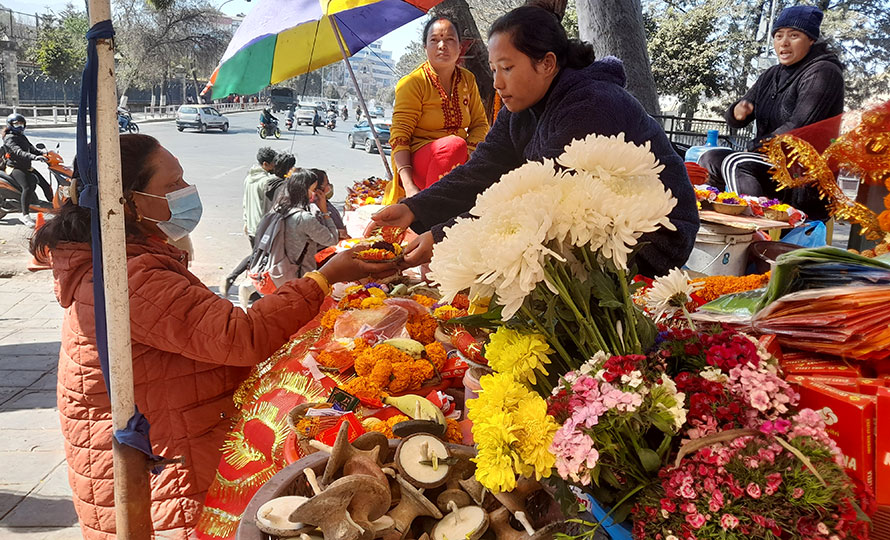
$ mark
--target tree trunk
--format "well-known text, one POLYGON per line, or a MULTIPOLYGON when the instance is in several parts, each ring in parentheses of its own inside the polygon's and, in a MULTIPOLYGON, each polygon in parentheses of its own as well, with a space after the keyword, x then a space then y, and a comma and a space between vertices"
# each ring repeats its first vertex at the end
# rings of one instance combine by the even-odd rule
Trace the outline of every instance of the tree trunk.
POLYGON ((485 107, 487 115, 491 119, 494 94, 493 81, 488 61, 488 51, 466 0, 445 0, 434 9, 433 14, 446 14, 454 18, 461 30, 461 40, 465 50, 463 58, 463 66, 475 76, 481 99, 485 107))
POLYGON ((649 114, 660 114, 660 109, 648 55, 646 37, 643 25, 641 0, 576 0, 580 39, 591 43, 598 58, 610 55, 615 56, 622 60, 627 74, 627 90, 638 99, 649 114))

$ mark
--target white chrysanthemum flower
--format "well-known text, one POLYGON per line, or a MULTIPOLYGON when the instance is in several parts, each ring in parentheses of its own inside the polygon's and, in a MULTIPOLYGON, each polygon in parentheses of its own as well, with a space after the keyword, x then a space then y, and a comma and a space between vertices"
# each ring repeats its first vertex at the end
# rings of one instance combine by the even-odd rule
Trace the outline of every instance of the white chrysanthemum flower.
POLYGON ((656 321, 680 311, 691 299, 691 295, 704 284, 690 282, 688 274, 674 267, 667 275, 656 278, 651 289, 645 297, 646 306, 655 316, 656 321))
POLYGON ((547 257, 562 258, 545 245, 546 235, 551 225, 550 212, 551 206, 547 204, 533 205, 522 196, 505 202, 476 220, 462 219, 446 231, 446 238, 435 247, 431 264, 431 278, 438 284, 443 295, 447 298, 474 284, 490 287, 497 295, 497 302, 504 306, 503 319, 509 319, 520 308, 524 299, 544 278, 544 264, 547 257))
POLYGON ((575 140, 565 147, 565 152, 556 160, 560 164, 571 169, 587 171, 597 176, 613 176, 624 179, 643 176, 654 176, 656 179, 663 168, 658 162, 655 156, 650 150, 650 145, 648 141, 640 147, 626 140, 624 133, 620 133, 612 137, 592 134, 583 139, 575 140))
POLYGON ((536 196, 551 191, 557 187, 564 173, 557 173, 555 164, 553 160, 544 160, 543 163, 531 161, 505 174, 495 183, 478 196, 471 213, 476 216, 482 216, 491 211, 498 211, 502 205, 521 197, 528 195, 536 196))

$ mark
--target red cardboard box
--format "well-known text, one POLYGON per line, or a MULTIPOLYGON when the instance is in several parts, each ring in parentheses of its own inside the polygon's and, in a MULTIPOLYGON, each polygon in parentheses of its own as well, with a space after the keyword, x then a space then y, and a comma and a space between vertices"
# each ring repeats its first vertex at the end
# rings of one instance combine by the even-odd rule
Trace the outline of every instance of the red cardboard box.
POLYGON ((874 490, 875 448, 875 427, 876 397, 841 390, 822 383, 805 380, 800 387, 800 407, 808 407, 820 413, 826 421, 826 429, 829 435, 843 451, 846 471, 850 477, 856 479, 874 490))
POLYGON ((790 361, 786 360, 780 364, 785 373, 792 374, 841 376, 850 377, 862 377, 861 368, 857 365, 850 365, 838 362, 819 360, 794 360, 790 361))
POLYGON ((876 395, 878 388, 881 388, 885 386, 885 382, 881 379, 875 378, 859 378, 857 381, 859 388, 859 393, 871 395, 876 395))
POLYGON ((808 380, 813 382, 817 382, 831 386, 846 391, 855 392, 859 391, 858 379, 848 377, 821 375, 805 375, 793 374, 785 376, 785 380, 799 391, 803 382, 808 380))
POLYGON ((877 394, 876 449, 875 482, 875 494, 878 505, 890 505, 890 388, 878 388, 877 394))

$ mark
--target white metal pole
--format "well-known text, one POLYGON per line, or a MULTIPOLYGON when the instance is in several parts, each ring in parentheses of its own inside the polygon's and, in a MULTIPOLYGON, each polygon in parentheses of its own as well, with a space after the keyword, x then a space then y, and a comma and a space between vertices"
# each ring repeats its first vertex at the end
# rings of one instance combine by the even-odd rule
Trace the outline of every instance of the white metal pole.
MULTIPOLYGON (((124 429, 135 408, 133 373, 131 346, 125 228, 121 181, 119 136, 116 115, 117 103, 114 64, 113 40, 105 39, 97 43, 98 65, 96 126, 92 126, 98 157, 97 169, 100 224, 103 248, 104 281, 112 420, 113 430, 124 429)), ((115 443, 113 447, 114 469, 114 485, 117 537, 129 540, 150 538, 152 533, 150 513, 150 489, 146 456, 137 450, 115 443)), ((110 0, 90 0, 90 26, 111 18, 110 0)))
POLYGON ((392 181, 393 177, 389 163, 385 155, 376 130, 371 119, 368 109, 345 50, 339 30, 332 16, 327 16, 331 25, 349 74, 355 87, 361 107, 367 119, 371 133, 374 139, 379 153, 383 162, 387 178, 392 181))

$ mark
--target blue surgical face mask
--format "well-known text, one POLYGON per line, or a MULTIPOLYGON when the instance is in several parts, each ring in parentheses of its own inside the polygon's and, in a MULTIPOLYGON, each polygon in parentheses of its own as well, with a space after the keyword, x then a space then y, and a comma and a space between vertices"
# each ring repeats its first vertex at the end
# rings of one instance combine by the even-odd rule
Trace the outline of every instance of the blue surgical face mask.
POLYGON ((143 219, 157 223, 158 228, 172 240, 178 240, 184 237, 194 230, 199 222, 203 211, 202 204, 196 186, 191 185, 185 188, 168 193, 164 196, 160 196, 142 192, 134 192, 150 197, 167 200, 171 215, 169 219, 163 221, 144 216, 143 219))

